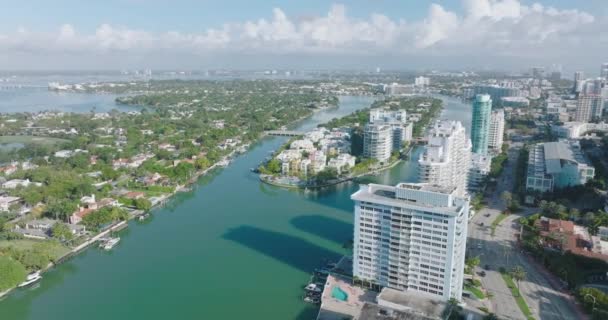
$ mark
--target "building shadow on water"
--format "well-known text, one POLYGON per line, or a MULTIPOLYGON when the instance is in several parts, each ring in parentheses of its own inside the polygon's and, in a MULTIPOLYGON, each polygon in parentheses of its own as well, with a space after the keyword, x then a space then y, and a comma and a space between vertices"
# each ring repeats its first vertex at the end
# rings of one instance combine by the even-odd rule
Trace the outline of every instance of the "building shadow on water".
POLYGON ((228 230, 221 238, 229 240, 237 243, 305 272, 311 272, 320 265, 321 261, 328 260, 336 261, 342 256, 340 254, 304 240, 293 236, 278 232, 266 230, 251 226, 244 225, 228 230))
POLYGON ((316 319, 319 312, 319 308, 317 307, 312 306, 308 306, 302 310, 296 317, 295 320, 314 320, 316 319))
POLYGON ((353 225, 349 223, 333 218, 320 215, 303 215, 292 218, 290 222, 295 228, 339 244, 344 244, 353 238, 353 225))

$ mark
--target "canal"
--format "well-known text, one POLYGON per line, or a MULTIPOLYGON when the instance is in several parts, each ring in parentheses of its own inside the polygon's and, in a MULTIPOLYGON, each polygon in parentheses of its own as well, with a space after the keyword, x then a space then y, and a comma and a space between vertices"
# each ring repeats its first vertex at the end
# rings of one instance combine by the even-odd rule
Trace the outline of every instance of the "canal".
MULTIPOLYGON (((416 161, 406 161, 379 175, 313 192, 291 191, 262 184, 250 170, 287 139, 274 137, 263 139, 226 168, 203 177, 191 192, 176 195, 165 207, 155 210, 151 221, 145 224, 133 223, 121 235, 123 241, 109 253, 93 248, 48 272, 38 286, 15 292, 0 302, 0 319, 168 319, 222 319, 307 320, 316 318, 316 308, 302 302, 301 295, 311 272, 323 259, 336 260, 348 251, 343 247, 352 237, 352 206, 350 195, 358 188, 358 184, 372 182, 392 184, 402 181, 415 181, 417 174, 416 161)), ((370 97, 341 97, 340 107, 321 111, 294 127, 299 130, 307 130, 329 120, 369 106, 374 99, 370 97)), ((453 109, 459 109, 450 118, 470 123, 468 109, 457 101, 447 98, 443 118, 453 109)), ((416 160, 421 148, 413 150, 412 159, 416 160)))

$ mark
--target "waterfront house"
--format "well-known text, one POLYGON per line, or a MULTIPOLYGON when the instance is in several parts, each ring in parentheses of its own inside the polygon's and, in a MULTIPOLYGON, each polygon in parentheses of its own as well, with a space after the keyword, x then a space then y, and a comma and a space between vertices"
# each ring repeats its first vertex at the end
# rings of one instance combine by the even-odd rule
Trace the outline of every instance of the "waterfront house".
POLYGON ((7 196, 0 196, 0 212, 8 212, 10 208, 13 204, 17 204, 20 202, 21 198, 17 197, 7 196))
POLYGON ((137 199, 143 198, 145 197, 145 193, 144 192, 134 191, 130 191, 132 192, 128 192, 123 195, 125 198, 134 200, 137 199))
POLYGON ((5 182, 2 184, 2 188, 7 189, 14 189, 18 187, 27 187, 30 185, 41 186, 42 184, 43 183, 32 182, 28 179, 24 180, 20 179, 14 179, 5 182))

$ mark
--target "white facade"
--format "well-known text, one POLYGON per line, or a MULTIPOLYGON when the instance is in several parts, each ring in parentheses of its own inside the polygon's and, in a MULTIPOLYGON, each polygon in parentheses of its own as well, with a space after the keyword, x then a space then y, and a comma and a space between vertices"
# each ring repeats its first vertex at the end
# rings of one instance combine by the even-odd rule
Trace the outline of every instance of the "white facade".
POLYGON ((476 154, 472 154, 471 159, 471 163, 469 171, 468 180, 468 190, 472 192, 476 192, 481 190, 483 183, 485 179, 489 173, 491 168, 491 162, 492 158, 486 155, 476 154))
POLYGON ((493 150, 500 152, 503 144, 503 140, 505 123, 504 111, 503 109, 500 109, 492 111, 490 119, 490 127, 489 134, 488 147, 493 150))
POLYGON ((526 180, 526 189, 531 191, 548 192, 552 191, 556 188, 562 188, 584 184, 595 176, 595 170, 581 150, 579 144, 575 141, 560 141, 556 142, 539 143, 530 148, 526 180))
POLYGON ((430 78, 422 76, 415 78, 415 86, 422 86, 420 87, 429 86, 430 84, 430 78))
POLYGON ((574 139, 579 139, 583 137, 587 134, 593 132, 608 132, 608 123, 601 122, 601 123, 572 122, 566 122, 559 126, 552 126, 552 130, 557 136, 561 138, 574 139))
POLYGON ((393 148, 393 131, 390 125, 368 124, 364 130, 364 135, 363 156, 367 158, 375 159, 381 162, 385 162, 390 159, 393 148))
POLYGON ((467 178, 469 171, 471 152, 471 145, 466 136, 465 129, 459 121, 437 121, 434 126, 429 130, 428 143, 424 151, 420 156, 418 161, 419 165, 419 178, 421 182, 429 183, 444 186, 456 187, 458 196, 464 196, 467 188, 467 178))
POLYGON ((371 184, 363 187, 350 197, 355 201, 355 218, 353 258, 353 274, 361 280, 373 282, 380 286, 408 292, 413 292, 432 296, 446 301, 452 298, 460 300, 462 294, 464 263, 466 246, 469 203, 468 198, 458 197, 455 189, 424 184, 409 184, 403 183, 396 186, 388 186, 371 184))
POLYGON ((388 125, 391 127, 393 136, 393 150, 400 150, 404 142, 408 142, 412 140, 413 123, 407 123, 407 112, 404 110, 393 111, 385 109, 372 109, 370 112, 370 117, 369 124, 388 125))
POLYGON ((343 168, 351 168, 355 166, 356 158, 356 157, 346 153, 343 153, 334 158, 330 159, 327 165, 328 167, 336 169, 336 170, 339 174, 341 173, 343 168))

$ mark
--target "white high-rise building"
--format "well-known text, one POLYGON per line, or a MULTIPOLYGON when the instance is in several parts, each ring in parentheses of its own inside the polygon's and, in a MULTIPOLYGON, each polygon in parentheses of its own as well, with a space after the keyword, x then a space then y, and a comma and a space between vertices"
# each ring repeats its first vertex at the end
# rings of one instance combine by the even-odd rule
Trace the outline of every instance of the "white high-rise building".
POLYGON ((603 63, 601 67, 601 70, 600 77, 605 80, 608 80, 608 63, 603 63))
POLYGON ((364 131, 363 156, 371 159, 375 159, 382 163, 390 159, 393 148, 393 130, 390 125, 380 124, 366 124, 364 131))
POLYGON ((388 125, 392 128, 393 136, 393 150, 397 151, 401 149, 404 142, 408 142, 412 140, 413 123, 407 123, 407 112, 403 110, 392 111, 387 109, 378 109, 370 109, 370 118, 369 123, 379 125, 383 124, 388 125))
POLYGON ((398 290, 429 295, 446 301, 452 298, 460 300, 462 295, 464 264, 466 247, 469 198, 457 196, 455 188, 425 184, 410 184, 402 183, 395 186, 388 186, 372 184, 364 186, 350 197, 355 203, 354 220, 353 275, 361 280, 374 283, 381 287, 388 287, 398 290))
POLYGON ((490 172, 492 158, 487 155, 472 153, 468 179, 468 190, 471 192, 476 192, 481 191, 484 184, 486 178, 490 172))
POLYGON ((418 160, 419 166, 419 178, 421 182, 445 186, 455 187, 459 196, 465 196, 467 187, 467 177, 469 173, 471 150, 471 145, 470 141, 466 136, 465 129, 460 122, 443 120, 444 121, 437 121, 429 131, 428 140, 428 144, 418 160))
POLYGON ((604 102, 604 95, 608 95, 605 86, 605 81, 599 78, 597 79, 584 81, 578 96, 577 106, 575 116, 575 121, 582 122, 590 122, 597 119, 600 119, 602 115, 604 102))
POLYGON ((430 84, 430 78, 422 76, 415 78, 415 86, 423 87, 431 85, 430 84))
POLYGON ((488 147, 495 152, 500 153, 503 144, 504 128, 505 124, 504 111, 503 109, 500 109, 492 111, 490 121, 490 127, 489 134, 488 147))
POLYGON ((577 71, 574 75, 574 85, 573 92, 577 93, 581 92, 584 82, 584 73, 581 71, 577 71))

